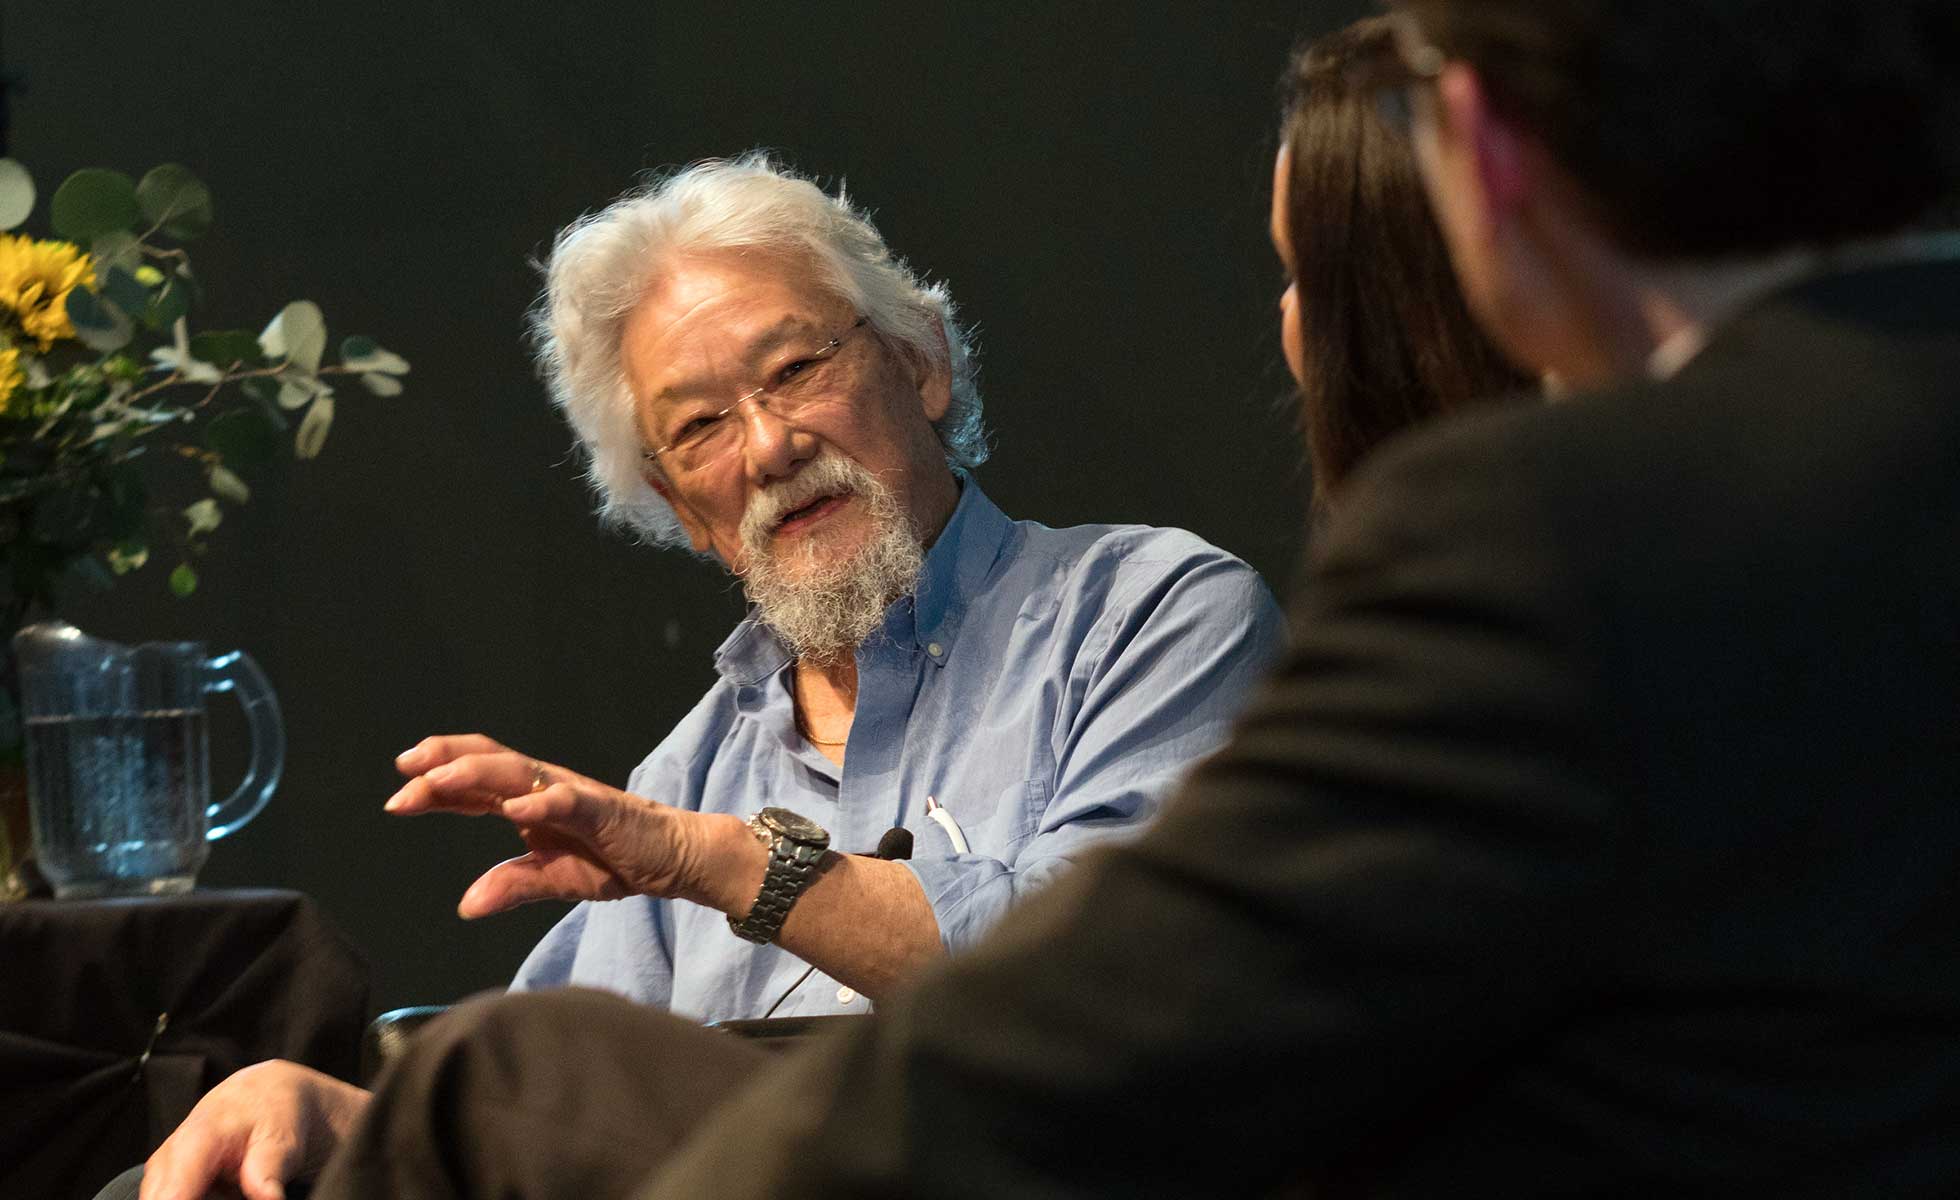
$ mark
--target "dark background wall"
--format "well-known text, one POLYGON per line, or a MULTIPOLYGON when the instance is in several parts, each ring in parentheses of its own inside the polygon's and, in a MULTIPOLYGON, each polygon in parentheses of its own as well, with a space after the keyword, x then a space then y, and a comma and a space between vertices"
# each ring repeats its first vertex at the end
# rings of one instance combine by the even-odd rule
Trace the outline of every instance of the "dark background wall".
MULTIPOLYGON (((1276 79, 1291 41, 1366 12, 1366 1, 1080 4, 515 3, 510 0, 341 0, 304 4, 4 0, 4 63, 27 78, 14 106, 11 146, 47 194, 73 168, 187 163, 214 187, 219 226, 193 257, 213 297, 198 326, 258 328, 287 299, 320 302, 333 337, 367 332, 414 363, 405 396, 382 400, 348 389, 323 457, 261 472, 251 504, 227 517, 191 600, 168 597, 163 561, 66 610, 84 629, 126 639, 193 637, 254 653, 282 690, 291 747, 285 786, 258 822, 214 848, 206 885, 294 887, 314 895, 374 961, 380 1006, 444 1000, 501 983, 564 906, 547 904, 471 925, 454 918, 453 903, 479 870, 519 849, 509 829, 491 821, 385 819, 394 754, 430 732, 480 729, 540 757, 619 782, 712 680, 709 656, 740 612, 739 597, 712 566, 634 546, 597 528, 569 446, 521 347, 522 317, 538 282, 529 263, 560 225, 617 194, 643 169, 765 145, 826 180, 845 179, 897 250, 951 287, 982 343, 982 382, 998 450, 979 478, 1008 512, 1049 522, 1134 521, 1185 526, 1247 558, 1283 591, 1299 546, 1303 490, 1274 323, 1279 271, 1264 241, 1276 79)), ((214 737, 233 732, 219 699, 214 737)))

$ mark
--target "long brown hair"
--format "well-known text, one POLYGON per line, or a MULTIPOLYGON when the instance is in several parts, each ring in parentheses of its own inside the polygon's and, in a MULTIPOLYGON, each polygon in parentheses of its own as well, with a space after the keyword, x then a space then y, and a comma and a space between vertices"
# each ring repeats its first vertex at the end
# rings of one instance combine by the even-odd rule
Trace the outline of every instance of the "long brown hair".
POLYGON ((1291 247, 1304 355, 1302 418, 1318 501, 1325 500, 1367 452, 1392 435, 1429 418, 1473 405, 1523 397, 1534 382, 1507 362, 1477 327, 1462 301, 1442 236, 1431 216, 1407 137, 1383 123, 1367 80, 1373 67, 1395 52, 1391 28, 1384 18, 1368 18, 1315 41, 1296 52, 1283 81, 1282 136, 1291 156, 1285 228, 1291 247))

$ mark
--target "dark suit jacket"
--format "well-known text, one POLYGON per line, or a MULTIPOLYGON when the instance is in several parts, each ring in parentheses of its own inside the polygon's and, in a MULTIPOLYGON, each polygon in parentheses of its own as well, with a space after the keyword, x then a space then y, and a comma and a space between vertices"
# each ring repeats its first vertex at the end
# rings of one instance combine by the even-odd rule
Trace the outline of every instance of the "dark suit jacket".
POLYGON ((1729 323, 1677 379, 1433 431, 1387 448, 1345 496, 1296 611, 1295 648, 1236 733, 1140 842, 1101 857, 1010 918, 988 946, 930 976, 869 1032, 809 1057, 734 1102, 651 1189, 663 1197, 1253 1195, 1302 1179, 1326 1196, 1600 1194, 1960 1195, 1960 265, 1920 262, 1811 281, 1729 323))

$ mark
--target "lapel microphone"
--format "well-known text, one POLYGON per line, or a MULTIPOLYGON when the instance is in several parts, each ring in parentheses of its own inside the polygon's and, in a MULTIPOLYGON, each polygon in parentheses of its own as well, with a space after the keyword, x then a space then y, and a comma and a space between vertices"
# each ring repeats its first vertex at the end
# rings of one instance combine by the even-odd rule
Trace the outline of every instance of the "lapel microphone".
POLYGON ((911 831, 901 826, 890 829, 880 838, 873 856, 879 859, 891 861, 909 860, 912 855, 914 844, 914 838, 911 831))

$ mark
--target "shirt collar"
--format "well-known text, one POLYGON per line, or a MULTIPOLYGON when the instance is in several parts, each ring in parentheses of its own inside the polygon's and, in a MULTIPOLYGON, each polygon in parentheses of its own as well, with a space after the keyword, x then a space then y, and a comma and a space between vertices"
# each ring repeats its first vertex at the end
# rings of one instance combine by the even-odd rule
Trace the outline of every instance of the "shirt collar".
MULTIPOLYGON (((972 479, 962 472, 960 497, 953 514, 925 557, 918 583, 911 594, 899 598, 887 609, 882 635, 899 646, 922 648, 933 661, 943 664, 954 643, 971 600, 986 579, 1008 539, 1012 524, 972 479)), ((725 680, 738 685, 754 685, 775 674, 792 660, 788 651, 752 608, 715 653, 715 669, 725 680)))
POLYGON ((1805 252, 1792 256, 1789 268, 1754 294, 1739 298, 1730 311, 1707 323, 1684 327, 1655 347, 1646 363, 1647 374, 1656 381, 1671 379, 1702 353, 1715 333, 1769 297, 1817 278, 1899 263, 1960 259, 1960 234, 1944 231, 1931 233, 1918 232, 1853 243, 1823 251, 1805 252))

